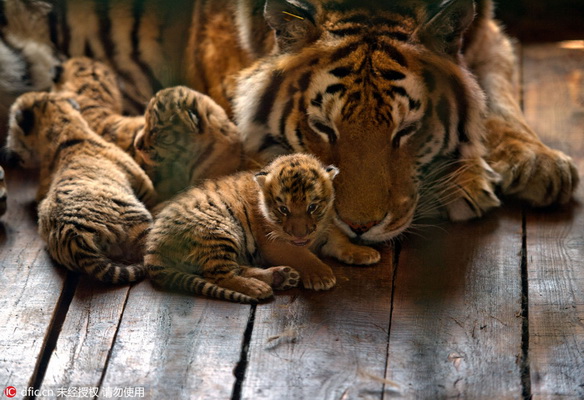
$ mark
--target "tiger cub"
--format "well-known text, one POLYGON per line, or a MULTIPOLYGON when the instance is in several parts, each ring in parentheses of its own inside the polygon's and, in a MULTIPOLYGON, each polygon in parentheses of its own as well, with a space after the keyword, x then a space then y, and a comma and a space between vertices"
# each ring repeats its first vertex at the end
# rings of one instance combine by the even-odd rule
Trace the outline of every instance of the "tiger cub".
POLYGON ((84 57, 76 57, 64 62, 54 85, 53 91, 65 90, 75 92, 83 115, 90 127, 107 140, 116 144, 131 155, 149 175, 161 200, 168 199, 178 192, 204 178, 211 178, 226 175, 237 170, 242 162, 242 143, 237 128, 229 119, 224 110, 209 97, 183 86, 174 87, 161 90, 148 103, 144 116, 129 117, 121 115, 122 99, 115 74, 106 64, 84 57))
POLYGON ((237 302, 252 303, 273 296, 273 289, 285 289, 299 285, 299 278, 305 287, 316 290, 330 289, 337 282, 332 270, 313 253, 335 257, 344 262, 355 264, 371 264, 379 261, 380 254, 372 248, 352 244, 332 223, 334 194, 333 179, 339 171, 333 166, 324 168, 315 157, 303 154, 280 156, 259 172, 242 172, 216 180, 209 180, 175 197, 160 212, 148 237, 145 264, 153 281, 165 288, 179 290, 237 302), (252 266, 272 266, 266 269, 252 266))
POLYGON ((125 153, 93 132, 82 117, 74 100, 63 94, 31 92, 20 96, 11 108, 7 148, 18 156, 23 167, 40 167, 40 186, 37 194, 39 233, 47 243, 48 250, 52 258, 72 271, 84 272, 106 283, 126 283, 136 281, 144 277, 147 273, 143 265, 139 263, 143 254, 146 235, 152 224, 152 217, 145 205, 152 206, 156 200, 152 184, 142 169, 125 153))

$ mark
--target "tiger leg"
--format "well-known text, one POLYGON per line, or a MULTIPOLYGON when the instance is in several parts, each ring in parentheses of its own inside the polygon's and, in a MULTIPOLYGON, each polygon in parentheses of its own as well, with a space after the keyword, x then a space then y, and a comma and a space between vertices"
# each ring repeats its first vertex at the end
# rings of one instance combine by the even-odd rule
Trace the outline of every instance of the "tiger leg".
POLYGON ((215 284, 220 287, 244 294, 252 298, 260 300, 269 298, 273 296, 273 290, 269 283, 255 277, 246 276, 243 272, 250 268, 240 266, 235 263, 226 262, 222 265, 214 264, 211 266, 203 266, 203 277, 210 282, 215 284))
POLYGON ((257 279, 266 283, 276 290, 287 290, 298 286, 300 280, 300 276, 298 272, 292 268, 287 266, 277 266, 264 269, 263 268, 243 267, 242 268, 241 276, 251 278, 257 279))
POLYGON ((487 96, 488 114, 486 118, 487 137, 486 142, 488 152, 487 160, 494 170, 502 176, 500 187, 504 195, 511 195, 527 201, 535 206, 546 206, 555 203, 564 203, 568 202, 579 180, 575 165, 571 158, 559 151, 554 150, 543 144, 536 134, 527 124, 520 109, 518 98, 518 82, 515 69, 516 61, 510 41, 501 31, 498 25, 487 17, 477 22, 479 27, 464 55, 470 67, 477 76, 480 84, 487 96))
POLYGON ((381 257, 378 251, 370 247, 353 244, 345 234, 344 234, 335 226, 328 231, 327 241, 320 250, 320 253, 324 256, 330 256, 344 263, 352 265, 370 265, 379 262, 381 257))

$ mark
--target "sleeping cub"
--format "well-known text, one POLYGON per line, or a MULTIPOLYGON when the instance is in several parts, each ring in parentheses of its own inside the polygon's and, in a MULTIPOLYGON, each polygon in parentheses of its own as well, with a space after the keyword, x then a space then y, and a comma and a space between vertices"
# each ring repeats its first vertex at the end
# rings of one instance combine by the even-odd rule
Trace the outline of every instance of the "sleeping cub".
POLYGON ((37 194, 39 226, 39 233, 47 243, 48 250, 53 259, 70 270, 84 272, 106 283, 126 283, 141 279, 147 274, 140 262, 144 249, 145 237, 152 224, 152 216, 144 205, 152 206, 155 202, 155 193, 148 177, 129 155, 91 131, 79 112, 77 103, 65 94, 45 93, 28 93, 19 97, 11 108, 7 147, 19 160, 22 167, 40 167, 40 186, 37 194))
POLYGON ((131 155, 147 173, 151 179, 161 201, 168 199, 180 191, 204 179, 223 176, 236 171, 242 162, 242 144, 237 128, 229 119, 225 111, 208 96, 183 86, 172 87, 161 90, 151 99, 143 116, 130 117, 121 115, 122 99, 115 74, 107 65, 86 57, 75 57, 63 62, 52 91, 70 91, 76 93, 81 113, 92 129, 106 140, 116 144, 131 155))
POLYGON ((372 248, 354 245, 333 226, 332 219, 334 194, 332 182, 338 171, 334 166, 324 168, 315 157, 302 154, 279 157, 258 173, 244 172, 216 180, 210 180, 179 195, 167 203, 160 212, 148 237, 145 264, 153 281, 164 287, 238 302, 253 303, 273 295, 272 289, 284 289, 295 286, 301 281, 306 288, 324 291, 337 283, 332 270, 313 253, 332 256, 342 261, 354 264, 371 264, 379 261, 380 254, 372 248), (253 266, 271 266, 265 270, 253 266))

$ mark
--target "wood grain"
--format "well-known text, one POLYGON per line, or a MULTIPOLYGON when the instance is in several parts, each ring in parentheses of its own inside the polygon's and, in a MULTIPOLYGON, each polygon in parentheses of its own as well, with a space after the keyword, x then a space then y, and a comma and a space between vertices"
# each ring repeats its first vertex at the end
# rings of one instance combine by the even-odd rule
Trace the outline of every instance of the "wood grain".
MULTIPOLYGON (((529 327, 530 338, 529 349, 533 399, 584 398, 584 208, 584 188, 580 185, 575 202, 559 209, 543 211, 530 211, 527 220, 527 241, 529 296, 529 327)), ((584 165, 584 49, 567 49, 557 45, 536 45, 524 47, 525 113, 528 120, 539 133, 544 142, 561 149, 576 159, 582 177, 584 165)))
POLYGON ((148 281, 139 284, 131 289, 102 386, 102 390, 112 390, 118 387, 144 387, 146 399, 176 399, 180 398, 203 399, 230 399, 235 381, 233 371, 239 360, 244 334, 250 311, 250 306, 155 290, 148 281))
POLYGON ((407 237, 397 268, 394 306, 389 343, 387 378, 398 383, 405 398, 433 399, 448 398, 493 399, 520 398, 522 392, 520 362, 521 356, 521 248, 522 244, 521 215, 518 210, 497 210, 478 221, 444 225, 443 229, 429 230, 420 238, 407 237))
POLYGON ((302 289, 297 289, 286 295, 278 295, 273 303, 257 306, 253 332, 249 346, 248 366, 241 392, 241 399, 334 399, 379 398, 385 390, 395 393, 398 388, 383 382, 386 364, 386 355, 391 307, 393 265, 393 251, 385 249, 381 263, 373 267, 362 267, 336 266, 337 286, 328 292, 315 292, 302 289))
POLYGON ((13 386, 20 390, 32 385, 32 380, 36 367, 40 360, 40 355, 47 338, 51 322, 56 310, 63 287, 65 274, 63 269, 54 266, 44 248, 44 244, 37 233, 34 201, 37 181, 33 174, 17 170, 7 170, 8 200, 8 210, 0 222, 0 388, 13 386))
POLYGON ((41 389, 48 394, 50 389, 56 395, 60 388, 95 388, 99 387, 121 318, 130 287, 108 287, 88 277, 83 277, 78 285, 74 298, 70 305, 55 348, 48 365, 41 389))

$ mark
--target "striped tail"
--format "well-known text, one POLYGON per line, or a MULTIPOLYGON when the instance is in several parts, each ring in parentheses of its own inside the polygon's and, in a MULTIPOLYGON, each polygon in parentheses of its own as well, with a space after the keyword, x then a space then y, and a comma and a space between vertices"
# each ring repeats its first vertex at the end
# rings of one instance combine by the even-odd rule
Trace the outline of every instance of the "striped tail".
POLYGON ((53 240, 48 240, 48 249, 51 257, 71 271, 85 273, 102 282, 109 284, 126 284, 139 281, 146 277, 147 273, 146 267, 141 264, 125 264, 113 260, 101 253, 92 246, 87 243, 83 236, 77 236, 72 240, 56 246, 53 240))
POLYGON ((257 304, 258 300, 244 294, 225 288, 219 286, 206 280, 200 276, 179 271, 174 271, 162 266, 151 265, 147 264, 146 267, 150 277, 153 281, 166 288, 173 290, 178 290, 223 300, 248 304, 257 304))

